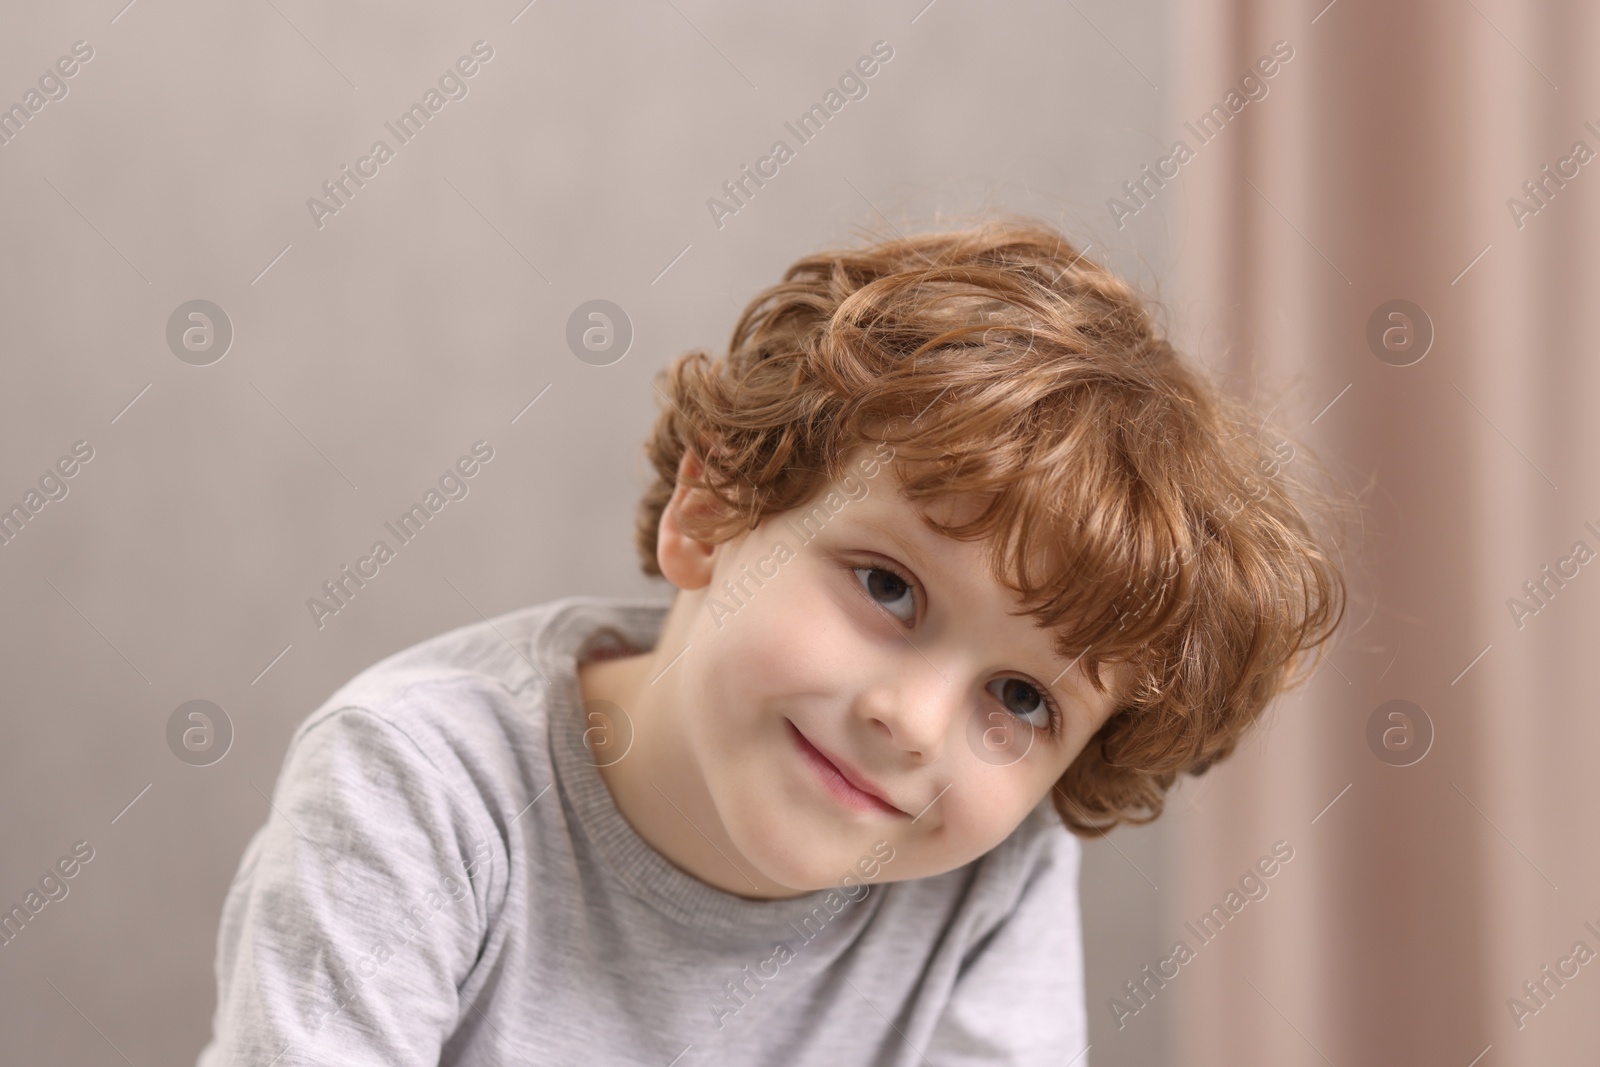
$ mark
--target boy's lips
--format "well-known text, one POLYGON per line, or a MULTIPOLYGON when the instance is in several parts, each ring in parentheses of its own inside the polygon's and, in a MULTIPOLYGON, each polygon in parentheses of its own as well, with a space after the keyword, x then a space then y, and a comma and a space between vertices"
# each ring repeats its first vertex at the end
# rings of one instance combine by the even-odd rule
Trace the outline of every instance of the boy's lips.
POLYGON ((835 796, 852 807, 880 810, 887 814, 902 816, 908 814, 890 802, 885 792, 845 763, 812 744, 792 721, 785 719, 787 726, 801 755, 823 779, 824 783, 835 796))

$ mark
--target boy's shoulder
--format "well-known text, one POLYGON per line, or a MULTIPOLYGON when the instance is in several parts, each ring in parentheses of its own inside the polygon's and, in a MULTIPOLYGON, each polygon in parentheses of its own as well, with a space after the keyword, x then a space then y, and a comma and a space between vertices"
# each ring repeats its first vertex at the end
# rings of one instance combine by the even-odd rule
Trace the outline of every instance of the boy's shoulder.
POLYGON ((653 643, 668 604, 649 599, 594 596, 567 596, 524 607, 431 636, 367 666, 338 688, 299 724, 289 743, 291 751, 304 735, 351 709, 363 711, 399 731, 435 762, 458 763, 471 752, 526 756, 544 748, 545 712, 556 689, 568 700, 576 696, 575 662, 587 650, 612 644, 653 643))

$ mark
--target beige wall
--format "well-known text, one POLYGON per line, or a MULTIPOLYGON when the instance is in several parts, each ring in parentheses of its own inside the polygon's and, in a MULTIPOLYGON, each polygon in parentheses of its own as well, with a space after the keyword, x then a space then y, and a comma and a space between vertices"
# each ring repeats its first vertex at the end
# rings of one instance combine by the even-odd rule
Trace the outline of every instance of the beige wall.
MULTIPOLYGON (((207 1036, 214 993, 210 968, 221 901, 248 835, 262 823, 288 735, 338 684, 377 659, 436 632, 561 594, 650 592, 630 547, 633 506, 643 482, 640 440, 656 409, 650 375, 685 348, 724 344, 737 308, 798 256, 884 214, 903 227, 928 228, 936 213, 1010 207, 1058 221, 1114 264, 1149 282, 1172 267, 1166 224, 1149 216, 1118 232, 1103 200, 1168 138, 1162 5, 1017 3, 998 13, 955 2, 767 7, 702 3, 401 5, 291 1, 239 4, 113 3, 11 6, 0 14, 0 104, 19 99, 81 39, 94 53, 0 152, 0 503, 19 499, 78 440, 94 453, 0 556, 4 745, 0 750, 0 898, 9 904, 82 839, 95 855, 0 957, 0 1029, 7 1062, 189 1063, 207 1036), (469 489, 320 630, 304 604, 480 438, 495 449, 469 489), (704 203, 881 38, 895 55, 828 127, 720 229, 704 203), (320 229, 305 205, 480 38, 494 57, 320 229), (569 314, 595 297, 620 304, 636 332, 625 359, 603 368, 579 361, 564 341, 569 314), (187 766, 167 747, 168 718, 188 700, 214 701, 236 730, 228 755, 211 766, 187 766), (204 367, 180 361, 166 342, 168 317, 195 298, 221 306, 235 333, 225 357, 204 367)), ((1162 861, 1154 829, 1090 847, 1085 876, 1092 1020, 1102 1028, 1104 993, 1154 950, 1162 861)), ((1166 1016, 1095 1045, 1094 1064, 1155 1063, 1166 1016)))

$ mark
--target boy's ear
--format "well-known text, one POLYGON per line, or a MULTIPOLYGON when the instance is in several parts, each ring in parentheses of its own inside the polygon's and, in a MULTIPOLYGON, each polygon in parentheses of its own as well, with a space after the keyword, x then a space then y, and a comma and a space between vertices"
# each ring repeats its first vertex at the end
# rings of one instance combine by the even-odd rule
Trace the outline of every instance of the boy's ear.
POLYGON ((679 521, 686 515, 704 515, 709 513, 709 495, 705 490, 692 488, 685 484, 687 477, 703 477, 703 463, 691 447, 686 450, 680 464, 674 492, 662 515, 658 529, 657 560, 663 575, 680 591, 704 588, 710 584, 719 545, 710 545, 693 537, 682 529, 679 521))

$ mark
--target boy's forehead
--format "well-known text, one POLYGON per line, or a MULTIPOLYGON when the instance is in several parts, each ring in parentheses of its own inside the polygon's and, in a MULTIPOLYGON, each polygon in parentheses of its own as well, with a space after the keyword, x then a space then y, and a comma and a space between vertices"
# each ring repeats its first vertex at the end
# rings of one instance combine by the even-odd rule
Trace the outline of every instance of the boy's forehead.
POLYGON ((900 541, 921 556, 940 553, 942 542, 980 546, 990 542, 959 542, 938 532, 929 525, 925 516, 947 525, 957 525, 971 520, 981 512, 983 500, 973 494, 943 495, 927 500, 911 501, 891 478, 873 487, 860 501, 854 516, 843 516, 900 541))
MULTIPOLYGON (((949 493, 914 501, 905 496, 893 463, 881 463, 875 475, 866 475, 856 459, 865 451, 859 449, 849 458, 849 470, 842 488, 851 489, 850 482, 865 482, 868 491, 852 501, 840 518, 853 518, 857 523, 898 540, 918 555, 943 554, 950 545, 960 545, 956 552, 970 552, 983 558, 982 576, 998 589, 1003 589, 994 578, 992 569, 1001 550, 996 533, 975 541, 961 542, 942 534, 928 525, 927 518, 947 526, 961 526, 978 518, 991 501, 991 495, 972 491, 949 493)), ((1031 574, 1057 573, 1062 563, 1060 547, 1045 537, 1030 560, 1031 574)), ((918 468, 896 460, 914 473, 918 468)), ((1019 603, 1009 589, 1003 590, 1019 603)))

